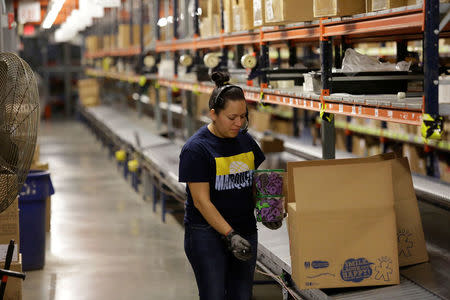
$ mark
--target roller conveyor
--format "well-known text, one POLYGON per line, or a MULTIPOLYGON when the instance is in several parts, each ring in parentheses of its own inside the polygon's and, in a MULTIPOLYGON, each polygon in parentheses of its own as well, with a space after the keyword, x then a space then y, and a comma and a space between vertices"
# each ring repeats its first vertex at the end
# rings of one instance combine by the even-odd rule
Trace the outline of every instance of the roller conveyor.
MULTIPOLYGON (((352 289, 315 290, 299 290, 293 287, 298 296, 307 299, 446 299, 450 299, 450 291, 448 287, 450 264, 448 233, 449 211, 441 208, 443 203, 447 203, 450 196, 447 185, 414 175, 414 184, 419 197, 433 195, 436 199, 433 203, 441 203, 440 208, 426 203, 420 205, 430 260, 431 262, 401 269, 402 280, 400 285, 384 287, 352 289), (447 226, 444 231, 443 226, 447 226)), ((176 193, 184 194, 185 185, 178 182, 178 165, 181 146, 161 137, 149 128, 138 131, 142 140, 162 139, 165 143, 152 145, 142 151, 141 156, 150 166, 165 177, 165 183, 176 193)), ((279 275, 283 273, 291 274, 289 247, 289 240, 287 231, 286 222, 278 231, 272 231, 258 224, 259 239, 258 252, 258 261, 275 275, 279 275)), ((110 131, 114 135, 115 126, 123 126, 125 118, 131 126, 123 127, 120 140, 125 141, 129 139, 130 144, 139 125, 134 119, 138 118, 127 112, 117 111, 112 108, 104 107, 81 109, 82 114, 91 122, 97 122, 96 126, 110 131)), ((320 147, 300 145, 295 139, 287 138, 285 146, 290 152, 279 155, 270 155, 262 168, 284 165, 287 161, 302 160, 298 156, 308 159, 318 159, 321 155, 320 147)), ((353 157, 350 153, 339 152, 336 157, 341 158, 353 157)))

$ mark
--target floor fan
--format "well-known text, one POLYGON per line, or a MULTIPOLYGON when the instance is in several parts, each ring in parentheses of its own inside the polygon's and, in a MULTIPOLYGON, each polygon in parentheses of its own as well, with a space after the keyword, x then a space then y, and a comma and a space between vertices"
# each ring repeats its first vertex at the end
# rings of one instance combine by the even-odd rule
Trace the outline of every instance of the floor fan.
MULTIPOLYGON (((6 210, 16 198, 26 179, 31 165, 36 145, 39 116, 39 98, 37 84, 33 71, 25 61, 13 53, 0 53, 0 213, 6 210)), ((8 277, 13 277, 25 279, 25 273, 9 271, 15 246, 13 239, 9 244, 5 261, 4 269, 0 269, 1 284, 0 289, 0 300, 2 300, 5 292, 8 277)))

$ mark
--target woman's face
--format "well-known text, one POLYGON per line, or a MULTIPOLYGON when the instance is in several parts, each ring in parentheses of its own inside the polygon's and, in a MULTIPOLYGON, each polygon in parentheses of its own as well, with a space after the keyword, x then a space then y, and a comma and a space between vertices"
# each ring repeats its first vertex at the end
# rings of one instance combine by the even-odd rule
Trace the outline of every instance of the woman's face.
POLYGON ((237 136, 241 127, 245 124, 246 120, 246 115, 247 109, 246 102, 243 98, 243 100, 231 100, 227 101, 223 110, 216 114, 214 108, 210 112, 211 119, 214 121, 215 129, 217 130, 216 135, 222 138, 233 138, 237 136))

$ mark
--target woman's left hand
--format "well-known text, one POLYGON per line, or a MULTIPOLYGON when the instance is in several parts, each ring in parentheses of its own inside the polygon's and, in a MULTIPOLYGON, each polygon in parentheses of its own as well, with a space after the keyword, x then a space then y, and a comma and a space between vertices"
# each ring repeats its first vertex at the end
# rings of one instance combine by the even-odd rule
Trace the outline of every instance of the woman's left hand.
POLYGON ((274 230, 279 229, 282 225, 282 221, 278 221, 274 222, 262 222, 263 225, 272 230, 274 230))

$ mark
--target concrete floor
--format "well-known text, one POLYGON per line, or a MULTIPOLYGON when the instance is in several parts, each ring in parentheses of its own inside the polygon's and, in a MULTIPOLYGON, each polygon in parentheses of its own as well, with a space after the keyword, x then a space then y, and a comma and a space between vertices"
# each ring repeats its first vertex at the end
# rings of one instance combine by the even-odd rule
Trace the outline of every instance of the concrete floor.
MULTIPOLYGON (((173 216, 168 215, 166 225, 162 223, 159 213, 153 213, 150 203, 145 203, 142 199, 121 176, 114 163, 107 158, 107 153, 86 127, 75 121, 41 122, 39 142, 41 146, 41 161, 49 163, 53 184, 56 192, 52 199, 51 231, 47 237, 46 264, 44 270, 28 272, 23 288, 24 299, 76 300, 87 299, 198 299, 194 276, 183 250, 183 228, 173 216)), ((254 299, 281 299, 281 292, 278 286, 254 286, 254 299)))

